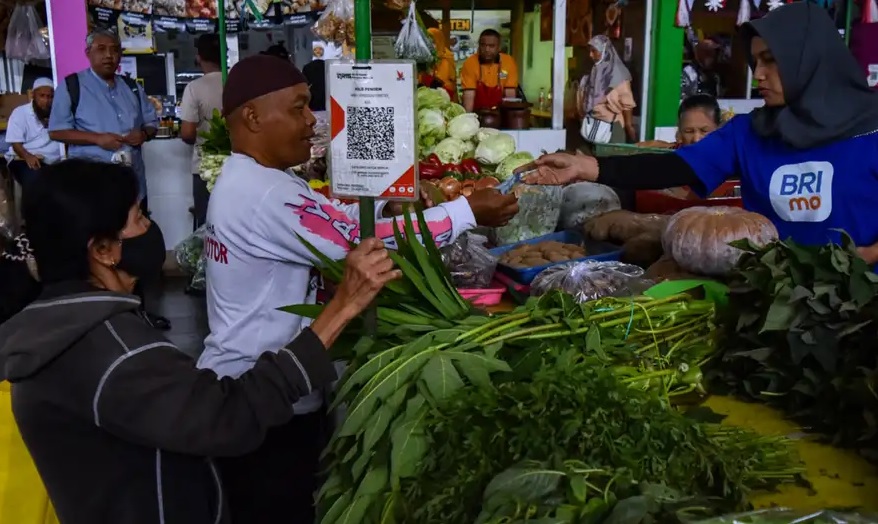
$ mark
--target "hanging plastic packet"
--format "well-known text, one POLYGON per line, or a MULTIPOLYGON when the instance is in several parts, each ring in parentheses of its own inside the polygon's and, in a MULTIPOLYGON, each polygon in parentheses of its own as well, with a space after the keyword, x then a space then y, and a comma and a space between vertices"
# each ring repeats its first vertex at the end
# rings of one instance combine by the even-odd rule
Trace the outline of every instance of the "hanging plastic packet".
POLYGON ((324 11, 312 28, 313 33, 321 39, 325 41, 334 43, 341 46, 352 47, 355 45, 354 12, 353 0, 329 0, 324 11))
POLYGON ((34 5, 28 4, 16 5, 9 20, 5 49, 7 58, 21 60, 25 62, 30 62, 34 60, 47 60, 51 58, 49 47, 41 31, 43 25, 34 5))
POLYGON ((436 57, 436 50, 432 39, 424 28, 417 11, 415 2, 413 0, 409 6, 409 11, 407 16, 403 22, 403 27, 395 43, 394 47, 398 58, 412 60, 418 63, 427 64, 435 63, 436 57))

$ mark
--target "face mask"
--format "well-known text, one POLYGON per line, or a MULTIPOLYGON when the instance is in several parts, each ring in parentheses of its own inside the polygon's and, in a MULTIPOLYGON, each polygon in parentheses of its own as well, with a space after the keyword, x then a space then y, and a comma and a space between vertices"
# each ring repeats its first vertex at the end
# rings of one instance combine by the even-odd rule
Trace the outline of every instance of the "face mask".
POLYGON ((142 280, 156 277, 160 275, 166 254, 164 240, 161 230, 156 223, 152 222, 145 234, 121 240, 121 247, 122 256, 116 267, 132 276, 142 280))

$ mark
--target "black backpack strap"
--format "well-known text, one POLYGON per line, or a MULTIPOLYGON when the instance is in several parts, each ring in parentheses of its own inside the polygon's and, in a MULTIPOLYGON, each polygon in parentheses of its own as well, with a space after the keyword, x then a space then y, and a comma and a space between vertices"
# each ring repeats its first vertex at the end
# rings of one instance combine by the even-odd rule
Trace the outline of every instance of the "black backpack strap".
POLYGON ((139 97, 140 85, 133 79, 128 76, 120 76, 125 83, 131 90, 134 94, 138 96, 138 100, 139 102, 139 97))
POLYGON ((65 77, 65 82, 71 102, 71 115, 75 117, 80 97, 80 83, 78 73, 74 73, 65 77))

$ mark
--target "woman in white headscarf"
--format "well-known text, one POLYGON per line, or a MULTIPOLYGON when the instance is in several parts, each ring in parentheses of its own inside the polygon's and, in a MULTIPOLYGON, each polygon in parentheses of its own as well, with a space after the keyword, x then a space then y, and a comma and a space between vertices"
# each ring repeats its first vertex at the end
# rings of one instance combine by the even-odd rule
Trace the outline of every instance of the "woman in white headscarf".
POLYGON ((613 138, 614 130, 618 130, 620 126, 613 125, 618 123, 624 131, 626 141, 635 143, 638 136, 634 127, 632 111, 636 106, 631 88, 631 75, 606 35, 598 35, 589 40, 590 54, 595 63, 589 75, 582 78, 577 95, 577 107, 581 121, 581 135, 588 141, 594 143, 609 143, 613 138))

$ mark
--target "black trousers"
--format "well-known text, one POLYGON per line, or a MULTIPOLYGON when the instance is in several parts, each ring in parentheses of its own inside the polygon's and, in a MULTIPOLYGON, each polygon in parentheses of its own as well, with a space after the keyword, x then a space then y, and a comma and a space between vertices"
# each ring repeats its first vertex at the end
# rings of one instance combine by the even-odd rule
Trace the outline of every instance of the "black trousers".
POLYGON ((324 411, 296 416, 288 424, 270 429, 263 444, 255 451, 243 456, 218 460, 225 495, 230 511, 232 524, 314 524, 316 519, 314 496, 318 488, 319 458, 328 437, 328 418, 324 411))

